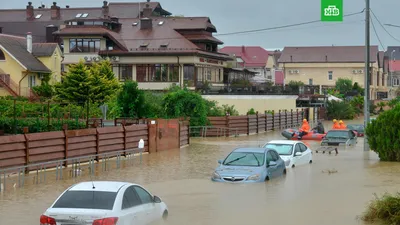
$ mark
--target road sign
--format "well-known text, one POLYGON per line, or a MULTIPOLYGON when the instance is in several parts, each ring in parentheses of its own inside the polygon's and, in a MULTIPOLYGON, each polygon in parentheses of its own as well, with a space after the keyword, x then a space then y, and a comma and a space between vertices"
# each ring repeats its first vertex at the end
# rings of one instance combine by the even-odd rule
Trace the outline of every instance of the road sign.
POLYGON ((339 22, 343 21, 343 0, 321 0, 321 21, 328 22, 339 22))

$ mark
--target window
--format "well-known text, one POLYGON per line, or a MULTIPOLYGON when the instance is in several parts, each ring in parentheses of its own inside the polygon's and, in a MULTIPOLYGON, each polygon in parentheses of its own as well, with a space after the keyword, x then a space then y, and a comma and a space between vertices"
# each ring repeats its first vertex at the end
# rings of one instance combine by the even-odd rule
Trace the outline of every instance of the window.
POLYGON ((380 84, 380 75, 378 71, 377 76, 377 86, 381 85, 380 84))
POLYGON ((119 82, 120 81, 124 81, 133 80, 133 75, 132 70, 133 72, 133 66, 131 65, 118 64, 113 66, 113 70, 118 77, 119 82))
POLYGON ((35 16, 36 19, 40 19, 42 15, 43 14, 39 14, 35 16))
POLYGON ((309 79, 309 85, 313 85, 313 79, 309 79))
POLYGON ((272 157, 271 152, 268 151, 267 154, 266 163, 267 167, 269 165, 271 161, 275 161, 273 159, 273 155, 272 157))
POLYGON ((70 47, 69 45, 70 52, 99 52, 100 50, 100 39, 70 39, 70 47))
POLYGON ((140 64, 142 65, 137 65, 136 73, 136 77, 138 82, 179 82, 179 65, 173 64, 140 64))
POLYGON ((192 65, 184 65, 183 69, 183 73, 184 81, 187 81, 188 83, 188 87, 189 85, 189 81, 190 81, 193 83, 189 86, 193 86, 195 78, 195 67, 192 65))
POLYGON ((82 14, 80 13, 76 15, 76 18, 78 18, 82 16, 82 14))
POLYGON ((270 152, 272 155, 273 162, 274 161, 278 161, 280 157, 279 154, 274 151, 270 151, 270 152))
POLYGON ((300 144, 296 144, 295 149, 294 155, 295 154, 298 152, 301 152, 300 144))
POLYGON ((89 14, 88 13, 84 13, 81 17, 84 18, 88 17, 89 14))
POLYGON ((329 71, 328 74, 328 80, 331 80, 329 81, 333 80, 333 71, 329 71))
POLYGON ((223 75, 220 74, 220 68, 214 67, 197 67, 197 81, 200 82, 209 81, 207 82, 216 83, 223 82, 223 75))
POLYGON ((232 152, 232 153, 228 155, 228 157, 224 160, 223 165, 240 166, 248 166, 250 167, 259 166, 263 165, 264 161, 265 155, 264 153, 254 152, 232 152), (240 158, 239 159, 239 160, 236 159, 240 158))
POLYGON ((66 191, 54 205, 53 208, 66 208, 89 209, 93 209, 112 210, 113 208, 117 193, 117 192, 90 191, 89 191, 66 191))
POLYGON ((136 186, 134 188, 140 199, 142 203, 142 204, 146 204, 153 203, 153 198, 147 191, 140 187, 136 186))
POLYGON ((399 79, 395 77, 396 78, 393 78, 392 82, 393 86, 399 86, 400 84, 400 80, 399 79))
POLYGON ((0 50, 0 60, 4 61, 5 59, 5 55, 1 49, 0 50))
POLYGON ((125 192, 123 197, 122 208, 123 209, 131 208, 137 206, 141 204, 141 202, 133 186, 132 186, 128 188, 127 188, 125 192))
POLYGON ((293 147, 293 145, 289 144, 266 144, 264 147, 264 148, 273 149, 279 153, 281 155, 292 155, 293 147))
POLYGON ((28 80, 28 87, 31 88, 36 86, 36 76, 34 75, 29 75, 28 80))
POLYGON ((307 149, 307 147, 303 144, 299 143, 301 144, 297 144, 300 146, 300 150, 301 152, 305 152, 307 149))

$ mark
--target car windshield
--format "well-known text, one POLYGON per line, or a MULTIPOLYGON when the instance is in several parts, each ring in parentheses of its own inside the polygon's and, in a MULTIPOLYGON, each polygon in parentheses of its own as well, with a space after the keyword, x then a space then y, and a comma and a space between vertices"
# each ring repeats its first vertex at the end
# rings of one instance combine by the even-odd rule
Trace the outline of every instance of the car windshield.
POLYGON ((354 124, 346 126, 350 129, 358 131, 364 131, 364 126, 362 125, 352 125, 354 124))
POLYGON ((329 131, 326 136, 328 138, 346 138, 350 137, 348 135, 348 131, 329 131))
POLYGON ((292 155, 293 149, 293 145, 291 144, 283 144, 269 143, 265 145, 264 148, 273 149, 278 152, 279 155, 292 155))
POLYGON ((112 210, 116 198, 117 192, 92 191, 67 191, 60 197, 54 205, 53 208, 67 208, 88 209, 112 210))
POLYGON ((224 160, 223 165, 234 166, 262 166, 264 163, 265 154, 264 153, 250 152, 233 152, 224 160))

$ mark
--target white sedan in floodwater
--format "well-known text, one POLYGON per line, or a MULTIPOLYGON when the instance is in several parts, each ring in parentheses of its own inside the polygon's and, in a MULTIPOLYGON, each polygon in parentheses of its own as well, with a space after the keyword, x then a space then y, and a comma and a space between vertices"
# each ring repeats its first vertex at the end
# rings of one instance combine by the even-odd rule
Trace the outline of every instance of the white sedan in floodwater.
POLYGON ((285 162, 285 166, 288 168, 306 164, 311 164, 312 162, 312 152, 304 143, 300 141, 284 140, 274 140, 264 144, 263 148, 274 149, 280 156, 285 162))

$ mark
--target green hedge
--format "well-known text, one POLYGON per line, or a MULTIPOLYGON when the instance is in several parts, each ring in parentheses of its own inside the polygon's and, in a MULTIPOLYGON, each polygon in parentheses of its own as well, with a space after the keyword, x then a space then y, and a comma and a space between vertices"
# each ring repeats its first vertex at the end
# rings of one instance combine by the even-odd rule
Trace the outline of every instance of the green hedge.
MULTIPOLYGON (((24 126, 29 128, 29 133, 45 132, 50 131, 61 131, 64 124, 67 124, 69 130, 81 129, 86 128, 86 122, 79 121, 78 119, 72 120, 68 120, 56 119, 50 120, 50 127, 48 123, 48 120, 44 119, 36 118, 26 118, 22 119, 16 119, 16 134, 22 134, 24 126)), ((2 117, 0 120, 0 130, 3 130, 7 134, 12 134, 14 125, 14 118, 8 118, 2 117)))

